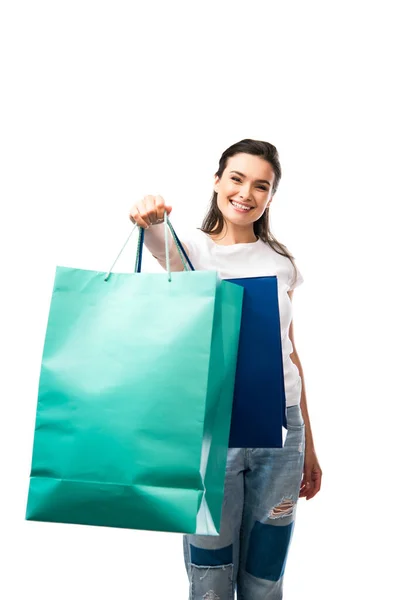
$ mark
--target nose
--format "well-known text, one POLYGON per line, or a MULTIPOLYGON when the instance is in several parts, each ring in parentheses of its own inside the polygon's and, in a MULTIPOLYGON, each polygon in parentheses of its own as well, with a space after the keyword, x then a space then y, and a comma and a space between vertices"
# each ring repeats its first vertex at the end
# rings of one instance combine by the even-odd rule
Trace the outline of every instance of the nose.
POLYGON ((242 186, 239 194, 241 199, 245 200, 249 200, 251 199, 250 192, 250 184, 246 185, 248 186, 242 186))

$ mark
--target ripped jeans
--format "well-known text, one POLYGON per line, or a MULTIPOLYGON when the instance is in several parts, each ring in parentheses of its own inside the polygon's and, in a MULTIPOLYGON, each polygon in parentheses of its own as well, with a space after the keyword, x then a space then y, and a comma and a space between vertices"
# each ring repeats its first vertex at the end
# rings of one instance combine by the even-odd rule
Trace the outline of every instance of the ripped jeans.
POLYGON ((183 535, 184 560, 189 581, 189 600, 234 600, 237 588, 237 600, 281 600, 283 592, 283 579, 286 561, 293 532, 296 510, 304 464, 305 439, 304 422, 299 404, 287 407, 287 434, 282 448, 229 448, 228 451, 220 532, 219 536, 183 535))

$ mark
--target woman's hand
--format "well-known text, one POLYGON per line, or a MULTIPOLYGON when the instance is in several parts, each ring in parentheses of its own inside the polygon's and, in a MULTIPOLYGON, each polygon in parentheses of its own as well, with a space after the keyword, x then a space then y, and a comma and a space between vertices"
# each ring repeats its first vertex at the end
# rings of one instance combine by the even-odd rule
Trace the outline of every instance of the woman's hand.
POLYGON ((304 497, 308 500, 315 496, 319 491, 321 487, 322 471, 317 458, 314 448, 307 449, 307 445, 306 444, 305 452, 305 456, 302 482, 301 483, 299 497, 304 497))
POLYGON ((148 229, 151 225, 163 223, 164 219, 164 214, 166 210, 168 216, 172 210, 172 206, 167 206, 162 196, 158 195, 155 196, 151 195, 146 195, 142 200, 134 204, 129 214, 129 217, 132 222, 145 229, 148 229))

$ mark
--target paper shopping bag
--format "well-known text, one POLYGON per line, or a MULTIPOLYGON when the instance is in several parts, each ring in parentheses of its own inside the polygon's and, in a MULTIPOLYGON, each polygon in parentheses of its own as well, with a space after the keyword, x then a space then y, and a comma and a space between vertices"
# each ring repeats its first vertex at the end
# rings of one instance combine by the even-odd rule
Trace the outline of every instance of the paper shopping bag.
POLYGON ((276 276, 242 278, 226 280, 235 283, 244 289, 243 306, 231 423, 229 447, 273 448, 282 446, 282 428, 287 426, 286 417, 286 405, 280 319, 278 296, 278 282, 276 276))
MULTIPOLYGON (((276 275, 267 276, 229 279, 225 280, 242 287, 244 291, 243 304, 236 372, 229 441, 229 447, 244 448, 269 448, 282 447, 282 428, 287 428, 282 342, 278 292, 278 280, 276 275)), ((194 269, 180 241, 176 240, 184 256, 192 269, 194 269)))
MULTIPOLYGON (((26 515, 28 520, 215 535, 219 534, 243 295, 243 290, 237 285, 220 280, 216 272, 187 270, 180 272, 167 273, 138 273, 139 252, 134 273, 106 273, 76 268, 57 267, 42 358, 29 490, 26 515)), ((139 249, 143 246, 144 231, 140 230, 139 249)))

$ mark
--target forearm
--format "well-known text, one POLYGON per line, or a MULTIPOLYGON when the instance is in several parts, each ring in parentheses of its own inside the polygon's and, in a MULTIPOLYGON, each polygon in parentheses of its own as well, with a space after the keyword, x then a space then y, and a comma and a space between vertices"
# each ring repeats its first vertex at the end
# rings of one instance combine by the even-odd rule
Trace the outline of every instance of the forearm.
MULTIPOLYGON (((151 225, 149 229, 145 230, 144 239, 144 244, 146 247, 157 260, 162 267, 166 270, 166 258, 165 235, 165 226, 163 222, 162 224, 151 225)), ((173 240, 170 232, 168 229, 168 244, 170 260, 171 271, 180 271, 184 270, 182 262, 179 253, 173 240)))
POLYGON ((312 434, 311 425, 308 411, 306 395, 304 375, 301 363, 297 352, 295 352, 290 355, 290 357, 293 362, 298 368, 302 383, 302 388, 300 402, 300 406, 305 425, 305 433, 306 445, 308 449, 314 448, 314 442, 312 434))

